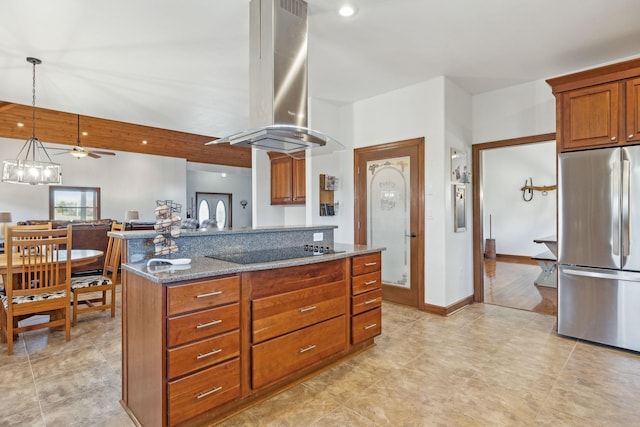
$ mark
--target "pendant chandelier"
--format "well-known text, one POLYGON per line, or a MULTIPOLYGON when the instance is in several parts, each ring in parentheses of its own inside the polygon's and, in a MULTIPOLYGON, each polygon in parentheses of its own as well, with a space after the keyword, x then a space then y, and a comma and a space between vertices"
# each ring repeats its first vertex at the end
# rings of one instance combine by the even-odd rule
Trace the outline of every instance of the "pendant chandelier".
POLYGON ((53 162, 44 147, 42 143, 35 135, 35 122, 36 109, 35 102, 36 98, 35 85, 35 69, 37 64, 42 64, 41 60, 31 57, 27 57, 27 61, 33 65, 32 113, 32 136, 27 140, 18 154, 17 158, 13 160, 5 160, 3 163, 2 182, 21 184, 39 185, 62 184, 62 165, 53 162))

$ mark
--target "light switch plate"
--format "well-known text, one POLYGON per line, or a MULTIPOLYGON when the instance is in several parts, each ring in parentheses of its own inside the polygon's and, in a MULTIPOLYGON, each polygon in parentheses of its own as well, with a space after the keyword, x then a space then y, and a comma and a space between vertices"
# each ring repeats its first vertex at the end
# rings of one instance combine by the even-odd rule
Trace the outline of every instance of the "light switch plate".
POLYGON ((313 240, 314 242, 318 241, 322 241, 323 239, 323 234, 322 232, 318 232, 313 234, 313 240))

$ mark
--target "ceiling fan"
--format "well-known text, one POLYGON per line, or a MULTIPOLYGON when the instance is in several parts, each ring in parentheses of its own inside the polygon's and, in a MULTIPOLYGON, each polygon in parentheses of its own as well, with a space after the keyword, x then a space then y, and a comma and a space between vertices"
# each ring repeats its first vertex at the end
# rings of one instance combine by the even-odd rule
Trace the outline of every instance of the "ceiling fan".
POLYGON ((116 153, 108 151, 92 150, 86 148, 81 145, 80 136, 80 115, 77 115, 77 138, 76 145, 71 149, 57 149, 59 150, 63 150, 66 152, 57 154, 63 154, 67 153, 78 159, 84 157, 101 158, 102 155, 110 155, 115 157, 116 153))

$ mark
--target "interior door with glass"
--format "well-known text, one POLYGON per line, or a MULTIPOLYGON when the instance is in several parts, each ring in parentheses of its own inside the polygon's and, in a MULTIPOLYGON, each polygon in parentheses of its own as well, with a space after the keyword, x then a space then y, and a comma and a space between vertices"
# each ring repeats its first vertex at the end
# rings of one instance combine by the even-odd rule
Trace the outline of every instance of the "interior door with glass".
POLYGON ((382 253, 382 265, 383 299, 417 307, 421 306, 423 266, 423 228, 420 220, 423 210, 423 175, 422 161, 423 139, 417 139, 356 150, 356 210, 355 243, 387 248, 382 253))

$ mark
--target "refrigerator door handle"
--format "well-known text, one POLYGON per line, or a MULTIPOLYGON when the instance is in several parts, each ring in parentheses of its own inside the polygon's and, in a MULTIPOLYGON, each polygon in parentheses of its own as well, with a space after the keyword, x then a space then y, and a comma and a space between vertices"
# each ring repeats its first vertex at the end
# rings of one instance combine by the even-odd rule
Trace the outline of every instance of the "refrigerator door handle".
POLYGON ((630 235, 629 231, 630 209, 630 161, 626 159, 622 161, 622 196, 623 194, 622 203, 622 255, 626 257, 630 255, 630 235))
POLYGON ((640 282, 640 274, 636 273, 620 271, 615 273, 610 273, 599 271, 587 271, 568 268, 564 268, 562 272, 569 275, 586 277, 607 279, 640 282))
POLYGON ((611 232, 612 240, 612 248, 613 254, 619 256, 620 254, 620 215, 619 211, 620 207, 620 161, 615 161, 612 166, 612 178, 611 183, 612 187, 610 203, 612 214, 612 228, 611 232))

